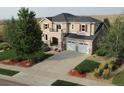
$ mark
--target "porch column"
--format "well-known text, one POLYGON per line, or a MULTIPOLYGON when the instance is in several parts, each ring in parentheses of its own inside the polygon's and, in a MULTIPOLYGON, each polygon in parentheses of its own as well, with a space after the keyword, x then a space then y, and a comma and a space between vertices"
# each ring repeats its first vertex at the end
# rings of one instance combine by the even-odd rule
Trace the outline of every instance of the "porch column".
POLYGON ((62 42, 58 42, 58 47, 61 51, 62 49, 62 42))

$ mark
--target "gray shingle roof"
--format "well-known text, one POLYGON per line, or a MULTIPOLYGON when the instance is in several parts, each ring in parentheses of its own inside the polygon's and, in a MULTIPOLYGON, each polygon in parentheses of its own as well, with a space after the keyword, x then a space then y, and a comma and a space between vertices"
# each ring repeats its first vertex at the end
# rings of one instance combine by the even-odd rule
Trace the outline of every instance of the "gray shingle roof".
POLYGON ((54 22, 101 22, 101 21, 91 17, 87 16, 77 16, 67 13, 64 13, 57 15, 53 17, 47 17, 48 19, 54 22))

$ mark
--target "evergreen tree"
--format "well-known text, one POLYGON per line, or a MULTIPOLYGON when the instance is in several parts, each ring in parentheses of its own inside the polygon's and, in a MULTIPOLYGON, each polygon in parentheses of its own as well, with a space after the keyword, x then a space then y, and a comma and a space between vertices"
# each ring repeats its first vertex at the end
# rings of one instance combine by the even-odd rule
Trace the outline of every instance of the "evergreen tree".
POLYGON ((119 16, 113 24, 111 25, 110 30, 104 38, 104 40, 100 42, 99 47, 97 51, 100 51, 104 53, 108 56, 114 57, 117 58, 121 57, 122 59, 124 56, 124 16, 119 16))
POLYGON ((18 15, 18 19, 16 22, 12 17, 12 19, 7 26, 6 29, 7 34, 6 35, 8 39, 9 42, 16 51, 18 55, 28 55, 40 50, 41 50, 42 43, 41 38, 41 34, 42 34, 39 26, 35 17, 35 13, 33 11, 29 11, 28 7, 27 9, 25 8, 21 8, 17 14, 18 15))

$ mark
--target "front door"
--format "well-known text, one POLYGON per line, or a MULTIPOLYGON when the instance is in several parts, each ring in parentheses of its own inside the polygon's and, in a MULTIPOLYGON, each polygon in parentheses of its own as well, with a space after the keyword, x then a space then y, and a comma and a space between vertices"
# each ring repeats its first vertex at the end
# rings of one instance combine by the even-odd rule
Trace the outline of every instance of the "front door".
POLYGON ((52 45, 58 45, 58 39, 56 37, 52 37, 52 45))

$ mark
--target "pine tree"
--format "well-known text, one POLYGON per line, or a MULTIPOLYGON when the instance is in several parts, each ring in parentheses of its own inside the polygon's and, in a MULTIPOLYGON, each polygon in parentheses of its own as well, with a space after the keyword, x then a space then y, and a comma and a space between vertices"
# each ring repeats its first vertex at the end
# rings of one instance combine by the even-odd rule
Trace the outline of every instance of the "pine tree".
POLYGON ((17 21, 12 18, 12 19, 7 26, 7 29, 6 29, 8 40, 9 42, 16 51, 18 55, 28 55, 40 50, 41 50, 41 47, 43 43, 42 44, 41 38, 41 34, 42 34, 39 26, 35 17, 35 13, 33 11, 29 11, 28 7, 26 10, 26 8, 22 8, 18 11, 17 16, 18 14, 18 19, 17 21))

